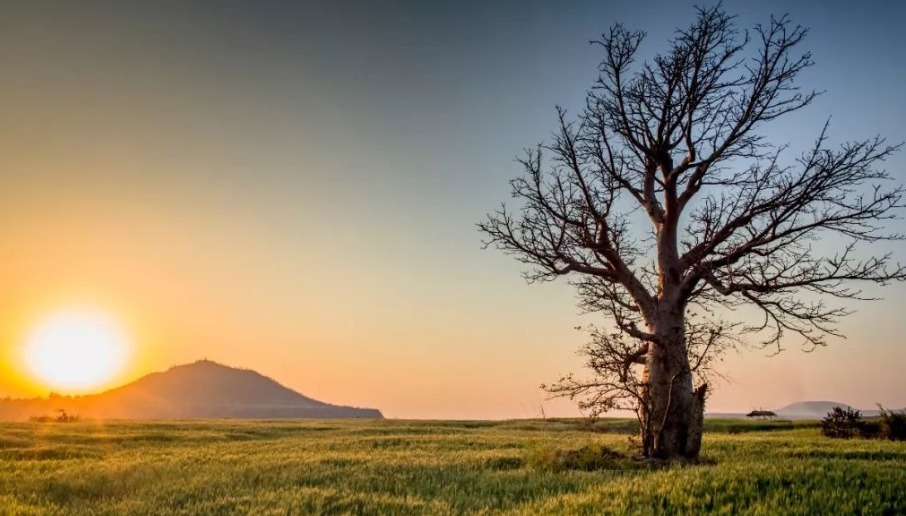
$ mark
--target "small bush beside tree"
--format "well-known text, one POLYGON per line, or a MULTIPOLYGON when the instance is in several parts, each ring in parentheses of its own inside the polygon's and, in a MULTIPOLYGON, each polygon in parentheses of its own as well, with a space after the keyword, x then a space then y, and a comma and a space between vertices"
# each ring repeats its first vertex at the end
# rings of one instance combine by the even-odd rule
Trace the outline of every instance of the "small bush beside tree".
POLYGON ((847 439, 862 436, 865 428, 865 424, 860 411, 850 408, 844 408, 836 406, 821 420, 821 431, 824 436, 832 438, 843 438, 847 439))
POLYGON ((906 412, 902 411, 895 411, 887 410, 879 405, 880 412, 880 437, 891 440, 900 441, 906 440, 906 412))
POLYGON ((906 440, 906 411, 894 411, 885 409, 879 405, 880 413, 878 420, 867 421, 863 420, 860 411, 850 408, 835 407, 821 420, 821 429, 824 436, 834 438, 879 438, 900 441, 906 440))

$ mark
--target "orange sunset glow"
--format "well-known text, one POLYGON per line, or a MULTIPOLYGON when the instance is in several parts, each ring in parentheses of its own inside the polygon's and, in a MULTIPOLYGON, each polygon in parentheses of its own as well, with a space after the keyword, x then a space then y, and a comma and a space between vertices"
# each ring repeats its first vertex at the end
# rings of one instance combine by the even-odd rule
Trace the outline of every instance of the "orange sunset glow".
MULTIPOLYGON (((528 285, 520 275, 530 268, 499 251, 485 250, 475 225, 510 196, 509 180, 520 174, 520 150, 550 138, 558 102, 577 114, 601 56, 587 41, 618 20, 656 34, 643 51, 655 52, 692 11, 681 4, 647 13, 627 5, 552 12, 549 7, 470 17, 449 6, 396 18, 375 8, 344 10, 325 3, 312 13, 266 14, 249 7, 200 12, 190 5, 145 6, 137 2, 88 9, 64 2, 45 10, 20 1, 6 7, 1 36, 4 112, 0 125, 0 398, 100 392, 172 366, 205 359, 261 372, 306 395, 343 404, 380 408, 388 418, 500 418, 581 415, 574 401, 550 398, 538 386, 585 367, 576 352, 588 338, 577 326, 613 326, 604 315, 583 313, 567 280, 528 285), (84 308, 95 315, 65 315, 84 308), (368 30, 340 30, 348 23, 368 30)), ((884 300, 848 304, 855 314, 840 321, 840 337, 807 355, 795 334, 784 334, 781 355, 757 348, 755 336, 722 357, 707 405, 712 412, 735 412, 811 399, 839 399, 858 407, 901 404, 902 376, 888 364, 906 362, 902 312, 906 290, 896 282, 885 289, 866 284, 865 296, 884 300)), ((879 68, 895 75, 880 81, 874 73, 836 73, 875 65, 840 50, 843 37, 859 38, 835 19, 812 20, 807 9, 790 15, 815 24, 807 44, 818 64, 802 77, 802 90, 827 90, 811 106, 769 125, 771 142, 792 142, 791 160, 831 115, 834 141, 880 134, 903 141, 898 56, 879 68)), ((733 4, 744 28, 767 19, 760 8, 733 4)), ((890 47, 866 23, 862 43, 876 56, 890 47)), ((901 258, 905 243, 892 240, 873 247, 901 258)), ((904 168, 902 151, 883 164, 893 175, 904 168)), ((814 241, 815 253, 835 253, 836 240, 814 241)), ((891 220, 888 230, 903 233, 903 221, 891 220)))
POLYGON ((87 392, 110 386, 110 382, 125 366, 130 353, 130 342, 115 321, 101 311, 82 309, 67 309, 43 316, 30 331, 23 349, 25 366, 38 381, 52 388, 72 392, 87 392))
POLYGON ((0 0, 0 515, 260 515, 906 514, 906 171, 906 3, 809 0, 456 0, 0 0))

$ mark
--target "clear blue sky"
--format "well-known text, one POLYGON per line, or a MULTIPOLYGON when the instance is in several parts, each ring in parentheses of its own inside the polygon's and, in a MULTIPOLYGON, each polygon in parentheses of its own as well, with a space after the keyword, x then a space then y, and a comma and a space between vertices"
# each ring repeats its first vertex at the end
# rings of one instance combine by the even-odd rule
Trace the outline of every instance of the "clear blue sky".
MULTIPOLYGON (((645 52, 661 50, 674 29, 693 20, 691 2, 231 2, 5 2, 0 8, 0 95, 4 107, 0 127, 0 281, 0 356, 14 373, 23 330, 42 312, 67 303, 98 304, 118 314, 134 336, 140 357, 127 374, 132 376, 203 357, 259 370, 306 394, 333 402, 375 406, 391 417, 535 417, 543 397, 536 386, 578 367, 574 351, 584 338, 571 327, 599 320, 578 314, 566 285, 526 286, 515 260, 481 248, 474 224, 508 196, 508 179, 520 172, 514 157, 553 131, 555 105, 578 106, 596 74, 599 53, 587 43, 616 21, 649 32, 645 52)), ((725 6, 745 28, 784 12, 812 31, 804 44, 818 64, 803 75, 801 86, 828 91, 809 108, 768 130, 779 141, 808 144, 829 116, 835 141, 881 135, 905 141, 906 4, 898 2, 729 2, 725 6)), ((806 356, 795 350, 769 360, 757 351, 727 357, 725 370, 735 381, 718 386, 710 410, 774 407, 802 399, 829 398, 871 408, 874 402, 906 405, 896 364, 905 363, 902 284, 882 292, 888 301, 863 306, 843 327, 850 338, 806 356), (838 373, 853 367, 859 377, 842 381, 838 373)), ((29 392, 24 381, 0 378, 0 394, 29 392)), ((906 157, 901 152, 887 166, 902 179, 906 157)), ((547 413, 575 414, 569 402, 556 402, 547 413)))

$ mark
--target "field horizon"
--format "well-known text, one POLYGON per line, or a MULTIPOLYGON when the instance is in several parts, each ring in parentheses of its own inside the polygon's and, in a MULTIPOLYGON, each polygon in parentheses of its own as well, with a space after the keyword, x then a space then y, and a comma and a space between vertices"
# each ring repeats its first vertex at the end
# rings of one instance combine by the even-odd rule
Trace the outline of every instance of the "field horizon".
MULTIPOLYGON (((52 393, 45 397, 0 399, 0 420, 25 420, 49 415, 62 410, 86 420, 157 420, 180 419, 246 419, 255 420, 313 418, 385 418, 381 410, 336 405, 313 399, 288 387, 263 373, 248 368, 232 366, 205 358, 142 375, 137 379, 100 392, 72 395, 52 393)), ((834 407, 856 408, 845 402, 801 400, 772 410, 778 419, 799 420, 820 419, 834 407)), ((390 417, 398 421, 499 421, 534 420, 538 417, 511 418, 424 418, 390 417)), ((729 412, 706 412, 704 417, 712 419, 744 419, 752 409, 729 412)), ((877 416, 880 410, 858 408, 866 418, 877 416)), ((604 416, 610 418, 632 417, 630 413, 618 413, 604 416)), ((551 418, 582 420, 582 415, 571 418, 551 418)))

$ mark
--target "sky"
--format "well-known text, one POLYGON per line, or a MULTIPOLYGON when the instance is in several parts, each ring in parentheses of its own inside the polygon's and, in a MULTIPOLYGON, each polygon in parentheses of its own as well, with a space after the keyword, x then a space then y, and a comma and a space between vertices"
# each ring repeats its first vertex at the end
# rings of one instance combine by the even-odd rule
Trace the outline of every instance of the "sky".
MULTIPOLYGON (((617 21, 649 33, 643 52, 662 50, 674 29, 693 21, 692 2, 348 2, 127 1, 0 3, 0 287, 0 396, 46 394, 48 388, 28 375, 21 366, 24 337, 45 314, 70 306, 93 306, 119 321, 132 343, 129 364, 110 385, 202 357, 259 371, 310 397, 334 403, 380 408, 388 418, 511 418, 579 414, 569 400, 548 400, 538 385, 582 368, 575 352, 585 339, 575 326, 607 321, 579 313, 568 284, 526 285, 518 262, 494 250, 483 250, 475 224, 509 197, 508 180, 521 172, 515 159, 523 149, 547 138, 555 126, 555 105, 576 108, 596 76, 600 52, 588 43, 617 21)), ((811 30, 805 43, 817 64, 802 75, 802 87, 827 91, 806 110, 771 125, 771 140, 806 146, 829 117, 834 142, 882 135, 894 142, 906 140, 902 86, 906 81, 906 5, 896 2, 736 2, 723 3, 744 28, 784 13, 811 30)), ((906 285, 876 291, 885 300, 853 306, 858 311, 840 326, 847 338, 806 354, 794 342, 778 357, 752 348, 726 355, 707 410, 730 411, 771 408, 802 400, 835 400, 866 408, 906 405, 903 379, 906 285)), ((893 176, 906 179, 902 151, 886 163, 893 176)), ((891 245, 891 250, 906 259, 906 245, 891 245)))

